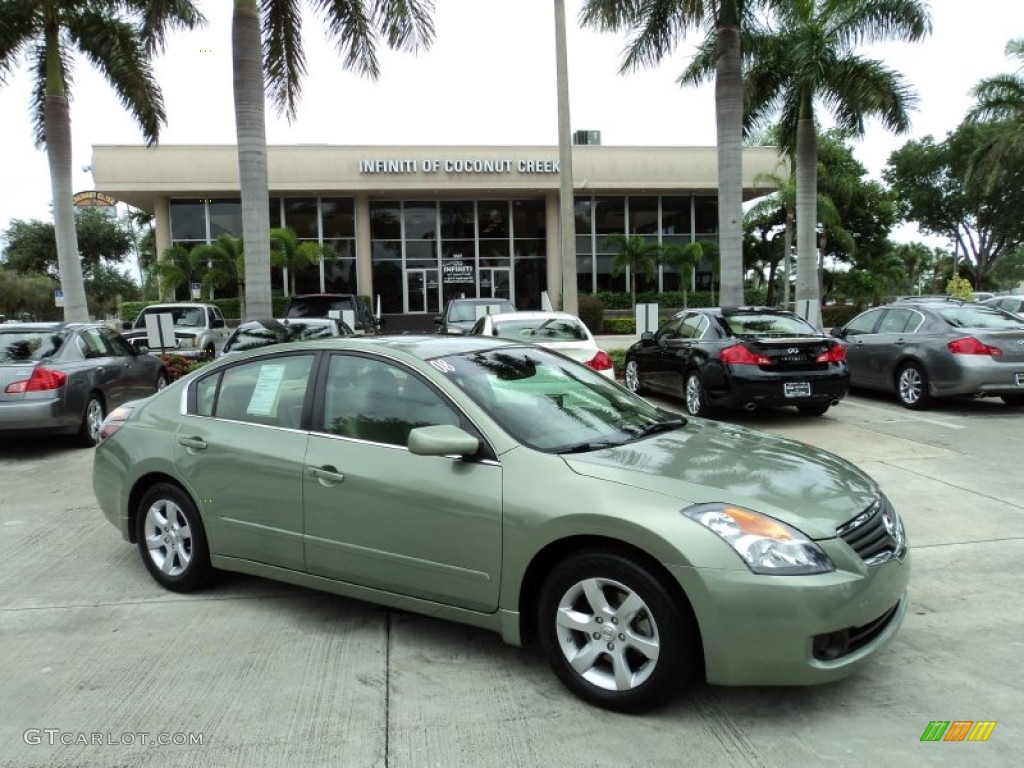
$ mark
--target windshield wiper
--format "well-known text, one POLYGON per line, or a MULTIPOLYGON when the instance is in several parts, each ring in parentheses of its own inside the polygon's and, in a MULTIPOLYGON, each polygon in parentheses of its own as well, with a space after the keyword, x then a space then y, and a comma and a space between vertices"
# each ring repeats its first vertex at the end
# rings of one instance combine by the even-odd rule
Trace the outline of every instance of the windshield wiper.
POLYGON ((553 453, 560 454, 565 454, 589 452, 606 448, 617 447, 623 444, 621 441, 591 441, 573 444, 557 450, 553 453))
POLYGON ((655 422, 639 428, 632 435, 632 439, 639 439, 662 432, 672 431, 686 425, 688 421, 685 418, 679 417, 655 422))

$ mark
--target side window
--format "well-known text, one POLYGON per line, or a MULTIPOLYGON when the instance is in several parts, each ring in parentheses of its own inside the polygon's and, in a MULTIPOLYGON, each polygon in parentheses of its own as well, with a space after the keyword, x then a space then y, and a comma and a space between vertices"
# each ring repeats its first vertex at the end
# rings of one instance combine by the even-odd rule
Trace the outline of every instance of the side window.
POLYGON ((109 330, 102 330, 101 334, 108 347, 114 355, 122 357, 134 357, 133 353, 127 342, 121 337, 109 330))
POLYGON ((355 355, 336 354, 331 357, 326 381, 322 422, 316 428, 327 433, 392 445, 407 446, 409 432, 414 428, 444 424, 460 425, 459 414, 432 389, 416 376, 389 363, 355 355))
POLYGON ((656 339, 673 339, 679 337, 679 329, 682 322, 682 317, 676 317, 669 321, 659 329, 656 335, 656 339))
POLYGON ((303 408, 313 359, 313 355, 288 355, 268 358, 227 368, 222 374, 219 390, 216 394, 216 375, 198 381, 196 393, 197 412, 201 415, 212 406, 212 415, 216 417, 272 426, 300 429, 303 408))
POLYGON ((874 332, 874 328, 881 314, 881 310, 867 312, 851 321, 846 327, 846 335, 851 336, 865 334, 874 332))
POLYGON ((913 314, 910 309, 891 309, 887 311, 877 329, 877 333, 900 333, 904 332, 908 322, 913 314))
POLYGON ((686 338, 696 340, 701 338, 708 325, 707 318, 702 315, 694 314, 686 317, 681 328, 681 335, 686 338))
POLYGON ((78 345, 86 359, 93 359, 108 356, 110 353, 106 344, 96 328, 87 328, 82 331, 78 340, 78 345))

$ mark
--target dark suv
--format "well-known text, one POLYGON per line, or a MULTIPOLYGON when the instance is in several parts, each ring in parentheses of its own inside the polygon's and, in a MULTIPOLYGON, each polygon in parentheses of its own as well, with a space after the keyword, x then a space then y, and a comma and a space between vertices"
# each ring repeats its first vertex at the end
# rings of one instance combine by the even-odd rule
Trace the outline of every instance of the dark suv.
POLYGON ((298 295, 290 297, 285 312, 286 319, 304 318, 331 318, 331 312, 338 312, 337 319, 345 320, 341 312, 348 311, 353 313, 352 327, 356 334, 377 334, 381 332, 382 321, 373 316, 368 306, 354 294, 324 294, 298 295))

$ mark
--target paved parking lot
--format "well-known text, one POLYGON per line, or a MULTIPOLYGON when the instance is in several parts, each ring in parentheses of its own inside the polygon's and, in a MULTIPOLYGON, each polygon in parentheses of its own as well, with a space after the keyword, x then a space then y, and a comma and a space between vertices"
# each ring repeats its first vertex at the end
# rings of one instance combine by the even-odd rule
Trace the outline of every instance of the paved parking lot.
POLYGON ((44 440, 0 447, 0 764, 12 766, 334 766, 413 768, 429 766, 900 766, 928 761, 950 765, 1017 765, 1024 750, 1024 413, 987 400, 950 405, 913 414, 884 397, 853 396, 820 420, 789 412, 732 414, 735 421, 825 447, 861 465, 877 479, 905 518, 913 556, 911 608, 901 633, 864 673, 843 682, 815 688, 699 688, 665 708, 644 716, 624 716, 591 708, 563 690, 536 649, 512 649, 487 632, 252 578, 227 574, 210 591, 184 596, 164 592, 147 575, 137 553, 100 514, 91 492, 91 452, 44 440), (931 720, 995 720, 997 725, 986 743, 921 743, 921 735, 931 720))

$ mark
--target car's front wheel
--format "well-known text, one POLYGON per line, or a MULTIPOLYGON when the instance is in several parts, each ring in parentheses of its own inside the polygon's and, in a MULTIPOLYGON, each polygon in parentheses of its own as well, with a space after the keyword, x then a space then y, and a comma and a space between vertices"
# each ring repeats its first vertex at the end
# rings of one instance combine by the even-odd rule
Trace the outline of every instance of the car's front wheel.
POLYGON ((626 360, 624 379, 625 386, 632 392, 639 395, 645 394, 647 389, 641 382, 638 365, 635 359, 630 359, 626 360))
POLYGON ((707 393, 701 381, 699 373, 695 371, 691 371, 687 376, 684 395, 687 412, 692 416, 699 417, 706 417, 710 415, 710 407, 708 402, 707 393))
POLYGON ((901 368, 897 375, 897 395, 902 405, 910 409, 924 409, 930 404, 931 399, 928 389, 928 378, 922 367, 916 363, 908 363, 901 368))
POLYGON ((698 637, 691 615, 684 613, 657 575, 629 557, 612 552, 584 551, 562 561, 545 580, 538 604, 537 626, 542 647, 556 675, 571 691, 592 704, 620 711, 638 711, 649 709, 685 687, 694 676, 701 656, 698 637))
POLYGON ((136 523, 137 543, 145 565, 155 580, 169 590, 185 592, 201 588, 209 582, 212 572, 204 528, 194 503, 182 489, 170 483, 158 483, 145 493, 136 509, 136 523))

